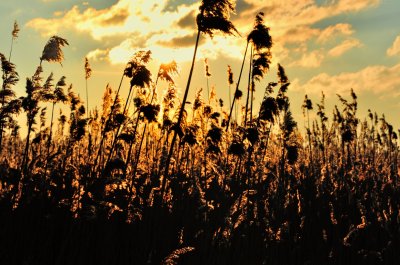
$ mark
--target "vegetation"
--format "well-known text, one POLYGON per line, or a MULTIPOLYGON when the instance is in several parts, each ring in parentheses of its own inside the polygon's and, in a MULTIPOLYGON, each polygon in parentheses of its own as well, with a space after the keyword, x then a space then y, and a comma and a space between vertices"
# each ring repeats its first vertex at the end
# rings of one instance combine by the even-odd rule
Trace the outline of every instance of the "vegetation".
MULTIPOLYGON (((66 78, 62 77, 54 85, 54 75, 43 78, 43 62, 63 63, 63 49, 69 42, 57 36, 50 38, 43 51, 39 65, 33 76, 26 79, 26 96, 17 99, 13 90, 20 79, 15 65, 1 53, 0 57, 3 75, 0 99, 0 264, 396 264, 400 258, 400 222, 399 147, 398 134, 385 118, 371 111, 365 120, 357 116, 357 97, 353 90, 349 98, 338 95, 340 105, 334 107, 332 119, 326 112, 323 93, 320 103, 313 104, 306 94, 303 106, 305 135, 301 134, 293 116, 287 92, 291 85, 283 66, 278 65, 277 80, 268 84, 259 110, 252 104, 256 81, 262 80, 270 67, 272 40, 261 13, 256 16, 254 29, 249 33, 241 71, 230 104, 226 108, 213 89, 204 100, 200 89, 191 105, 187 100, 200 34, 211 35, 217 30, 230 35, 237 32, 228 15, 235 9, 233 1, 202 1, 197 19, 198 32, 192 64, 183 100, 177 97, 175 80, 178 70, 176 62, 160 65, 155 81, 147 67, 152 51, 139 51, 127 62, 117 92, 107 85, 101 108, 88 110, 88 81, 93 71, 85 57, 86 103, 74 92, 71 84, 66 92, 66 78), (239 87, 247 52, 250 47, 250 69, 243 111, 233 116, 233 110, 243 94, 239 87), (27 118, 27 135, 25 139, 20 138, 18 118, 23 112, 27 118), (129 92, 124 102, 119 95, 124 79, 130 79, 129 92), (157 95, 159 79, 167 82, 168 86, 159 103, 157 95), (55 113, 55 105, 68 104, 69 115, 55 113), (51 103, 51 120, 47 121, 45 103, 51 103), (309 120, 312 112, 316 114, 317 120, 309 120)), ((228 67, 228 86, 234 85, 232 69, 228 67)), ((15 23, 12 40, 17 39, 19 28, 15 23)), ((207 84, 211 75, 206 61, 207 84)))

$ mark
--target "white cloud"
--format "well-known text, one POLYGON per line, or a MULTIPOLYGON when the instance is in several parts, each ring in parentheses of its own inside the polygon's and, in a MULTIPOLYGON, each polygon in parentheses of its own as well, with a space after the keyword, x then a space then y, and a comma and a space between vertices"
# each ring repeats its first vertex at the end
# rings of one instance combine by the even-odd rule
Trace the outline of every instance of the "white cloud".
POLYGON ((400 35, 398 36, 397 36, 394 42, 390 48, 388 49, 387 50, 387 55, 389 56, 393 56, 400 55, 400 35))

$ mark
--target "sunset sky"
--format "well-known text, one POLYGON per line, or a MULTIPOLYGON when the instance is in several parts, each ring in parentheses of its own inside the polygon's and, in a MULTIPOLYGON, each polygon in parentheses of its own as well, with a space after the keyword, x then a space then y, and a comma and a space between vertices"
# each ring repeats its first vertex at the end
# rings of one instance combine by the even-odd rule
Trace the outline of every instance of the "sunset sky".
MULTIPOLYGON (((274 44, 272 48, 273 62, 266 79, 256 86, 256 101, 258 106, 264 92, 265 84, 276 79, 276 63, 283 65, 292 84, 289 89, 294 113, 298 122, 302 126, 302 112, 300 107, 306 92, 315 103, 320 100, 321 90, 326 94, 329 114, 334 104, 339 104, 336 93, 348 98, 351 87, 359 95, 360 118, 365 117, 368 108, 379 113, 385 113, 387 121, 400 128, 400 0, 241 0, 236 2, 236 13, 230 17, 242 37, 215 35, 213 39, 202 35, 190 96, 197 89, 206 86, 203 58, 208 58, 212 76, 209 82, 216 87, 217 95, 228 102, 226 65, 231 65, 236 82, 246 43, 246 37, 253 25, 255 14, 264 11, 266 25, 270 27, 274 44)), ((17 21, 21 29, 19 37, 15 43, 11 61, 15 63, 21 79, 16 89, 19 96, 24 94, 24 79, 33 74, 46 41, 54 34, 69 40, 70 45, 64 49, 65 57, 64 65, 44 63, 45 76, 54 71, 55 79, 65 75, 69 84, 73 83, 77 92, 85 99, 83 63, 86 55, 94 71, 89 82, 90 108, 101 104, 101 97, 107 82, 116 89, 125 64, 135 52, 141 49, 151 50, 153 55, 151 67, 154 76, 160 63, 174 59, 179 63, 181 70, 177 83, 182 95, 187 78, 189 65, 193 52, 196 30, 195 18, 200 1, 186 0, 91 0, 87 1, 69 0, 16 0, 0 2, 0 52, 9 55, 13 22, 17 21)), ((123 89, 127 91, 129 83, 125 83, 123 89)), ((245 89, 245 80, 241 89, 245 89)))

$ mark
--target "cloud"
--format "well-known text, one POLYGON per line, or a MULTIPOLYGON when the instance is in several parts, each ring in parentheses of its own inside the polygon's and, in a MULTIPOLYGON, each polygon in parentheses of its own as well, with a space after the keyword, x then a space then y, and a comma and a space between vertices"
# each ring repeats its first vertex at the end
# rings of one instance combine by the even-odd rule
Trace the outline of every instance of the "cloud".
POLYGON ((318 51, 313 51, 309 53, 304 53, 302 57, 298 60, 289 65, 291 67, 296 66, 308 68, 315 68, 320 66, 324 58, 324 56, 322 52, 317 50, 318 51))
POLYGON ((103 61, 108 60, 109 52, 109 50, 106 50, 96 49, 94 50, 89 52, 86 56, 89 60, 98 61, 103 61))
POLYGON ((397 36, 394 42, 391 47, 387 49, 387 55, 389 56, 393 56, 400 55, 400 35, 398 36, 397 36))
POLYGON ((325 73, 322 73, 312 78, 303 84, 301 84, 297 78, 293 83, 294 89, 304 91, 311 94, 320 94, 322 91, 328 95, 332 95, 337 93, 342 94, 346 94, 352 87, 357 93, 365 91, 368 91, 381 96, 385 95, 390 96, 393 96, 400 91, 400 75, 398 74, 400 71, 400 63, 391 67, 383 66, 380 65, 367 67, 357 72, 342 73, 337 75, 329 75, 325 73))
POLYGON ((290 27, 282 36, 278 36, 277 40, 282 43, 289 44, 302 44, 310 40, 315 39, 318 44, 323 44, 330 40, 335 39, 335 37, 342 35, 343 36, 348 36, 353 34, 354 32, 351 25, 343 23, 333 25, 329 26, 325 29, 313 28, 307 25, 302 25, 290 27))
POLYGON ((116 36, 133 34, 141 36, 149 34, 154 34, 161 31, 176 28, 175 23, 180 19, 194 10, 197 5, 182 5, 175 11, 164 11, 167 1, 162 2, 155 0, 139 0, 135 1, 127 0, 120 0, 116 3, 108 8, 98 10, 92 7, 85 7, 82 12, 77 5, 74 6, 61 17, 47 19, 43 18, 36 18, 28 22, 27 26, 39 31, 42 35, 47 37, 61 32, 66 28, 75 30, 79 32, 87 32, 96 40, 102 40, 103 38, 116 36))
POLYGON ((80 11, 78 6, 74 6, 62 16, 58 16, 54 18, 47 19, 43 18, 36 18, 28 22, 26 26, 34 29, 40 32, 42 36, 48 37, 52 35, 56 35, 63 31, 65 28, 74 29, 80 32, 89 32, 93 38, 99 40, 105 36, 112 34, 113 35, 122 33, 127 31, 126 30, 123 25, 130 15, 129 11, 127 9, 126 1, 121 1, 107 9, 99 10, 89 7, 82 13, 80 11))
MULTIPOLYGON (((180 37, 173 37, 172 39, 166 40, 161 39, 158 42, 161 46, 174 48, 175 47, 192 47, 196 40, 197 34, 198 33, 194 33, 192 34, 180 37)), ((204 37, 200 40, 200 44, 204 43, 205 41, 204 37)))
POLYGON ((295 27, 301 25, 311 25, 324 19, 336 16, 340 14, 351 12, 357 12, 364 9, 377 6, 380 2, 380 0, 346 0, 326 1, 328 4, 319 5, 313 0, 289 0, 285 1, 277 0, 271 0, 267 1, 263 0, 244 0, 252 6, 240 15, 242 17, 254 17, 255 12, 264 11, 272 27, 279 28, 284 30, 291 27, 292 24, 295 27))
MULTIPOLYGON (((113 63, 118 63, 122 61, 121 54, 131 54, 138 49, 145 49, 158 50, 165 59, 172 54, 188 54, 194 43, 193 37, 196 32, 195 18, 198 11, 198 2, 192 4, 182 3, 170 8, 170 1, 148 0, 118 0, 115 4, 103 9, 98 9, 88 6, 74 6, 69 10, 49 18, 36 18, 28 22, 27 26, 36 30, 43 36, 47 37, 58 34, 62 35, 62 31, 66 29, 86 33, 98 42, 107 39, 110 46, 109 60, 113 63), (121 37, 126 38, 121 42, 121 37)), ((201 37, 201 54, 213 57, 224 55, 240 60, 246 43, 245 37, 252 29, 255 15, 260 11, 264 11, 266 24, 270 27, 274 43, 272 51, 274 60, 282 61, 290 56, 291 49, 286 45, 304 43, 311 39, 317 40, 322 44, 337 34, 348 36, 354 33, 350 24, 329 25, 325 28, 314 28, 313 25, 317 22, 340 14, 359 11, 377 5, 381 0, 343 0, 327 1, 327 4, 319 5, 313 0, 289 0, 284 2, 280 0, 243 0, 243 3, 238 4, 239 13, 231 16, 233 22, 242 34, 242 38, 232 37, 226 38, 216 35, 213 39, 201 37)), ((314 52, 304 56, 303 61, 297 64, 307 67, 318 67, 323 59, 320 53, 314 52)), ((185 60, 191 61, 192 50, 185 60)))
POLYGON ((322 31, 320 33, 317 39, 317 42, 322 43, 324 43, 333 38, 334 36, 339 35, 344 35, 348 36, 353 34, 354 32, 351 25, 350 24, 342 23, 338 23, 340 24, 333 25, 328 27, 322 31))
MULTIPOLYGON (((154 36, 146 40, 146 45, 144 49, 152 51, 152 57, 162 62, 168 62, 174 60, 179 63, 186 62, 193 57, 194 44, 194 40, 192 45, 170 46, 172 43, 160 43, 160 41, 169 39, 170 40, 175 40, 168 35, 154 35, 154 36)), ((244 47, 240 47, 235 41, 235 39, 221 36, 214 36, 214 38, 206 41, 203 40, 203 44, 198 49, 197 58, 217 59, 221 55, 231 58, 241 58, 244 47), (229 50, 225 48, 229 46, 229 50)), ((138 43, 131 39, 127 39, 117 46, 111 49, 109 53, 109 58, 112 64, 126 63, 127 59, 132 56, 134 51, 138 49, 138 43)))
MULTIPOLYGON (((111 46, 108 53, 100 53, 99 50, 94 50, 90 55, 96 58, 100 55, 107 56, 111 63, 125 63, 136 50, 143 49, 158 50, 162 57, 172 57, 168 54, 175 54, 174 49, 178 48, 186 48, 193 53, 193 46, 195 42, 195 35, 196 30, 194 22, 195 11, 198 7, 198 4, 187 5, 183 4, 179 5, 176 9, 165 11, 169 1, 147 0, 120 0, 113 5, 107 8, 101 9, 96 9, 92 7, 86 7, 81 11, 78 6, 73 6, 69 11, 49 19, 41 18, 37 18, 28 22, 27 26, 39 31, 41 35, 46 37, 59 34, 65 29, 70 29, 80 32, 88 33, 95 41, 103 41, 106 37, 111 46), (123 35, 126 38, 122 41, 119 41, 123 35), (128 57, 122 58, 128 54, 128 57)), ((186 60, 190 60, 191 56, 187 56, 186 60)), ((180 49, 181 54, 187 53, 180 49)), ((204 38, 200 43, 204 43, 204 38)))
MULTIPOLYGON (((346 23, 328 24, 325 26, 316 26, 316 23, 342 14, 355 13, 370 8, 376 7, 380 2, 380 0, 345 0, 325 1, 325 4, 319 4, 314 0, 289 0, 285 1, 277 0, 244 0, 249 4, 249 8, 239 13, 237 18, 234 19, 234 23, 244 36, 250 31, 255 14, 261 11, 265 13, 265 22, 270 28, 274 43, 272 50, 274 58, 278 57, 282 60, 297 58, 299 47, 303 50, 301 53, 302 59, 291 64, 293 65, 311 67, 318 67, 323 60, 321 53, 325 49, 328 42, 336 41, 354 34, 354 30, 351 24, 346 23), (319 49, 321 52, 315 52, 304 55, 304 48, 312 50, 319 49), (285 54, 283 56, 277 52, 277 46, 279 46, 279 50, 284 50, 285 54)), ((356 45, 353 41, 351 44, 356 45)))
POLYGON ((301 25, 301 26, 290 28, 281 36, 278 36, 278 41, 286 44, 286 43, 290 44, 291 43, 303 43, 319 35, 320 35, 321 31, 319 29, 311 28, 308 26, 301 25))
POLYGON ((116 14, 112 14, 111 16, 104 18, 101 22, 100 20, 100 25, 104 26, 108 26, 121 25, 125 22, 129 15, 129 12, 126 10, 120 10, 120 13, 116 14))
POLYGON ((362 47, 362 43, 359 40, 355 39, 349 39, 351 40, 346 40, 344 41, 340 44, 333 48, 328 51, 328 55, 334 57, 338 57, 342 55, 346 52, 353 48, 358 47, 362 47))
POLYGON ((192 28, 194 23, 195 23, 196 17, 196 15, 195 10, 192 10, 191 12, 181 18, 176 24, 182 28, 192 28))

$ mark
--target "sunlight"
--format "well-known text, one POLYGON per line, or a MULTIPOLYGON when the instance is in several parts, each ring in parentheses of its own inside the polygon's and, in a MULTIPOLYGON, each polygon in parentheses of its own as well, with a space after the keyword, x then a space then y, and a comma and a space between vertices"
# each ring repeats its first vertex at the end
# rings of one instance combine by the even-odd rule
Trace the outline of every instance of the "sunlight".
POLYGON ((400 35, 395 19, 388 19, 400 6, 381 0, 189 0, 99 0, 87 2, 71 0, 38 0, 29 7, 17 1, 3 1, 0 10, 0 32, 4 40, 0 42, 0 66, 2 70, 0 96, 0 264, 159 264, 163 265, 246 264, 398 264, 400 244, 400 132, 399 128, 400 68, 400 35))
POLYGON ((133 53, 131 48, 130 47, 130 41, 128 40, 129 41, 125 41, 119 46, 112 48, 109 53, 109 59, 112 64, 125 64, 130 57, 131 57, 133 53))
POLYGON ((193 55, 193 49, 192 47, 188 48, 167 48, 160 46, 154 46, 149 48, 152 52, 154 58, 161 63, 168 63, 174 60, 178 63, 181 63, 190 61, 190 60, 193 55))

